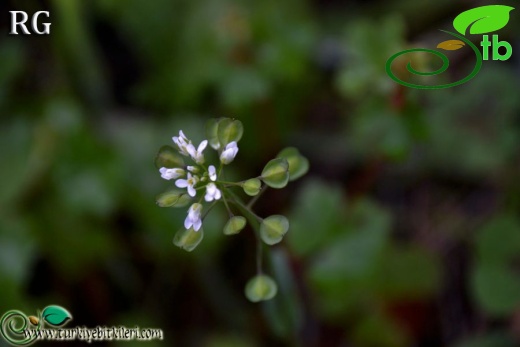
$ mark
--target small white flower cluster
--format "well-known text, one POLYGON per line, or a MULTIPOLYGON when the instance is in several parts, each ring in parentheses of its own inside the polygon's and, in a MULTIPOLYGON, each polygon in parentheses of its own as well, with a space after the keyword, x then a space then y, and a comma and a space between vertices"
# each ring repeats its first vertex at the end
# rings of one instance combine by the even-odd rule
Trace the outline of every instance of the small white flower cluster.
MULTIPOLYGON (((179 151, 183 156, 189 157, 198 165, 181 168, 171 168, 161 167, 159 170, 162 178, 168 180, 175 180, 175 185, 179 188, 186 188, 189 196, 195 197, 199 188, 206 188, 204 200, 210 202, 221 199, 222 195, 221 191, 218 187, 217 174, 216 166, 211 165, 207 168, 204 166, 205 160, 203 152, 207 146, 208 142, 207 140, 202 141, 197 148, 192 143, 181 130, 178 137, 176 135, 172 138, 179 151)), ((188 215, 185 221, 184 225, 186 229, 193 228, 194 231, 198 231, 202 225, 202 219, 201 214, 203 206, 199 203, 192 204, 188 211, 188 215)), ((233 161, 238 151, 237 142, 233 141, 226 145, 220 154, 220 159, 221 165, 227 165, 233 161)))

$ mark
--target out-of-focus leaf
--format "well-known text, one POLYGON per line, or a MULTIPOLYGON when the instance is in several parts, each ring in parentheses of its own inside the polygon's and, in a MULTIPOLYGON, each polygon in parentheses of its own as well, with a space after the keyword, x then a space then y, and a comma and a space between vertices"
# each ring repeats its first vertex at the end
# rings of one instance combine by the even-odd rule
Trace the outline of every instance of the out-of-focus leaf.
POLYGON ((479 229, 475 239, 478 261, 487 264, 502 264, 508 266, 510 261, 520 254, 520 222, 515 216, 509 215, 503 215, 494 218, 479 229))
POLYGON ((353 332, 353 339, 361 346, 394 347, 399 347, 406 346, 409 344, 407 335, 400 328, 400 327, 378 312, 365 318, 358 322, 353 332))
POLYGON ((488 264, 477 264, 473 271, 471 285, 472 283, 472 291, 478 305, 486 312, 490 315, 496 317, 501 317, 509 315, 517 309, 520 304, 520 279, 517 274, 500 265, 488 264))
POLYGON ((292 231, 287 238, 292 250, 301 256, 307 256, 323 247, 332 237, 343 230, 342 226, 342 210, 345 205, 345 201, 342 196, 340 187, 327 184, 323 182, 314 180, 308 180, 295 199, 295 206, 289 216, 292 226, 292 231))
POLYGON ((377 290, 381 296, 390 299, 400 299, 421 298, 429 295, 433 295, 439 287, 440 281, 440 265, 433 255, 428 254, 424 249, 414 248, 389 247, 382 256, 380 266, 375 277, 377 284, 377 290))

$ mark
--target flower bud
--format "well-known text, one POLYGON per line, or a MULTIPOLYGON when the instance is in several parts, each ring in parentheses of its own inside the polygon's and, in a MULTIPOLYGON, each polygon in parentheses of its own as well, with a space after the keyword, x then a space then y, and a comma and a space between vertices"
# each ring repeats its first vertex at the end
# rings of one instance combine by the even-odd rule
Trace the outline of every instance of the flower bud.
POLYGON ((277 285, 273 279, 268 276, 264 275, 257 275, 248 281, 245 288, 245 295, 250 301, 255 302, 263 301, 272 299, 276 295, 277 291, 277 285))
POLYGON ((261 177, 265 184, 266 184, 270 187, 279 189, 284 187, 287 185, 289 178, 289 164, 285 158, 277 158, 268 162, 264 168, 261 177))
POLYGON ((203 230, 202 228, 196 231, 192 228, 188 229, 189 230, 183 229, 179 230, 174 236, 173 243, 177 246, 189 252, 193 251, 203 239, 203 230))
POLYGON ((156 202, 158 206, 163 207, 184 207, 190 202, 191 198, 187 195, 185 191, 174 189, 161 194, 156 197, 156 202))
POLYGON ((168 145, 161 147, 155 159, 155 166, 159 169, 163 167, 168 168, 176 168, 184 166, 184 160, 174 148, 168 145))
POLYGON ((238 143, 241 138, 243 134, 243 127, 242 123, 238 120, 234 120, 229 118, 222 118, 218 123, 218 128, 217 132, 218 140, 220 144, 220 148, 224 147, 228 144, 234 141, 238 143))
POLYGON ((242 187, 245 193, 250 196, 255 196, 259 193, 261 186, 261 181, 255 177, 244 182, 242 187))
POLYGON ((309 169, 309 161, 303 156, 299 152, 296 148, 292 147, 288 147, 283 150, 278 154, 277 158, 284 158, 288 161, 289 167, 289 180, 293 181, 301 177, 307 173, 309 169))
POLYGON ((264 219, 260 225, 260 237, 265 243, 269 245, 273 245, 281 241, 283 237, 287 232, 289 228, 289 222, 287 218, 281 215, 273 215, 264 219))
POLYGON ((234 216, 229 219, 224 228, 224 234, 226 235, 230 235, 237 234, 245 227, 246 223, 246 219, 242 216, 234 216))

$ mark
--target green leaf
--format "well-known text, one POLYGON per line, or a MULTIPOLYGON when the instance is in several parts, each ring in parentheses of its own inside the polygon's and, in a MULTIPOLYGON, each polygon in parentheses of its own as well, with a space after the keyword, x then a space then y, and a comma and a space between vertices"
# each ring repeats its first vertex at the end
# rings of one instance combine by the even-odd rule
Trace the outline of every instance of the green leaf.
POLYGON ((183 207, 187 205, 191 200, 190 196, 184 191, 175 189, 162 193, 156 197, 156 202, 158 206, 163 207, 183 207))
POLYGON ((255 177, 244 182, 242 187, 245 193, 250 196, 255 196, 259 193, 261 186, 261 181, 255 177))
POLYGON ((200 243, 204 236, 202 228, 195 232, 192 227, 188 230, 184 229, 179 230, 174 236, 173 243, 177 246, 189 252, 193 251, 200 243))
POLYGON ((65 309, 59 306, 52 305, 45 308, 42 313, 42 318, 48 323, 53 326, 60 326, 64 324, 69 320, 72 319, 72 315, 65 309))
POLYGON ((387 299, 401 299, 405 298, 409 299, 429 297, 434 294, 439 287, 441 275, 439 263, 435 257, 427 252, 423 249, 411 246, 405 247, 394 247, 388 247, 383 252, 376 273, 375 280, 380 297, 387 299))
POLYGON ((272 299, 276 295, 277 291, 277 286, 274 280, 268 276, 264 275, 258 275, 249 280, 245 288, 245 295, 250 301, 255 302, 263 301, 272 299))
POLYGON ((485 310, 488 314, 498 318, 507 316, 515 311, 520 304, 520 280, 516 274, 502 265, 490 264, 478 264, 475 269, 472 278, 472 287, 475 299, 481 308, 485 310))
POLYGON ((379 312, 374 312, 361 318, 355 323, 357 323, 353 328, 352 337, 353 341, 359 346, 397 347, 408 346, 410 345, 407 335, 403 328, 390 318, 379 312))
POLYGON ((288 161, 284 158, 277 158, 268 162, 263 171, 261 177, 264 182, 270 187, 279 189, 285 187, 289 180, 289 165, 288 161))
POLYGON ((454 28, 463 35, 465 35, 467 28, 471 26, 470 30, 470 34, 484 34, 496 31, 506 26, 510 18, 509 12, 515 8, 503 5, 488 5, 475 8, 464 12, 460 14, 454 19, 453 24, 454 28))
POLYGON ((224 234, 229 235, 237 234, 245 227, 246 223, 246 219, 242 216, 234 216, 229 219, 224 228, 224 234))
POLYGON ((289 222, 287 218, 281 215, 273 215, 268 217, 263 220, 260 226, 260 235, 262 239, 265 243, 269 245, 273 245, 280 242, 289 229, 289 222))
POLYGON ((345 214, 343 207, 346 203, 342 196, 342 187, 329 185, 324 182, 311 179, 307 181, 302 187, 294 200, 295 204, 289 216, 291 222, 291 226, 294 231, 288 235, 288 241, 292 251, 298 255, 307 257, 329 243, 339 233, 343 232, 345 225, 344 220, 345 214))
POLYGON ((241 138, 243 134, 243 127, 242 123, 238 120, 234 120, 229 118, 222 118, 218 123, 218 128, 217 132, 218 136, 218 140, 220 144, 220 148, 224 148, 228 144, 234 141, 238 143, 241 138))
POLYGON ((179 168, 184 166, 184 161, 180 154, 172 147, 168 145, 161 147, 155 159, 155 166, 159 169, 163 167, 168 168, 179 168))
POLYGON ((482 227, 478 231, 475 238, 477 255, 480 261, 487 264, 501 264, 508 265, 520 252, 520 222, 514 215, 502 215, 493 218, 482 227))
POLYGON ((289 180, 293 181, 301 177, 307 173, 309 169, 309 163, 308 159, 301 155, 297 149, 293 147, 288 147, 281 151, 277 156, 279 158, 284 158, 288 161, 289 167, 289 180))

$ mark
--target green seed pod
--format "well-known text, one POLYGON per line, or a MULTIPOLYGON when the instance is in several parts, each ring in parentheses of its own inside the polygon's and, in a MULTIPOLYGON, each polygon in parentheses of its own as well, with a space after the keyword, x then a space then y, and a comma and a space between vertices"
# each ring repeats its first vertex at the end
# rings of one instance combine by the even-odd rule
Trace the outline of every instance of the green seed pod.
POLYGON ((184 161, 180 154, 172 146, 165 146, 161 147, 155 159, 155 166, 159 169, 163 167, 168 168, 178 168, 184 166, 184 161))
POLYGON ((245 193, 250 196, 255 196, 259 193, 261 186, 261 181, 255 177, 244 182, 242 187, 245 193))
POLYGON ((273 215, 268 217, 263 220, 260 226, 260 237, 265 243, 269 245, 273 245, 280 242, 289 229, 289 222, 287 218, 281 215, 273 215))
POLYGON ((245 295, 250 301, 255 302, 263 301, 272 299, 276 295, 277 291, 277 284, 273 279, 268 276, 264 275, 257 275, 248 281, 245 287, 245 295))
POLYGON ((238 120, 234 120, 229 118, 222 118, 218 123, 218 130, 217 132, 218 140, 220 144, 220 148, 224 148, 228 144, 233 141, 239 142, 243 134, 243 127, 242 123, 238 120))
POLYGON ((218 137, 218 130, 219 122, 225 118, 221 118, 217 119, 213 118, 207 121, 205 131, 206 129, 206 136, 211 147, 216 150, 220 149, 220 145, 218 137))
POLYGON ((224 234, 226 235, 230 235, 237 234, 245 227, 246 223, 246 219, 242 216, 234 216, 229 219, 224 228, 224 234))
POLYGON ((289 180, 289 164, 285 158, 277 158, 268 162, 264 168, 261 177, 265 184, 266 184, 270 187, 279 189, 285 187, 289 180))
POLYGON ((189 203, 191 199, 189 195, 184 191, 176 189, 159 194, 156 198, 156 202, 158 206, 163 207, 184 207, 189 203))
POLYGON ((193 251, 203 239, 203 230, 202 228, 195 232, 192 227, 188 230, 184 229, 179 230, 174 236, 173 243, 177 246, 189 252, 193 251))
POLYGON ((309 169, 309 163, 308 159, 301 155, 297 149, 293 147, 288 147, 283 150, 278 154, 277 158, 284 158, 288 161, 289 167, 289 180, 293 181, 301 177, 307 173, 309 169))

